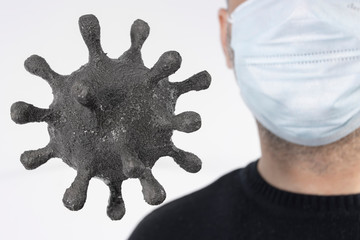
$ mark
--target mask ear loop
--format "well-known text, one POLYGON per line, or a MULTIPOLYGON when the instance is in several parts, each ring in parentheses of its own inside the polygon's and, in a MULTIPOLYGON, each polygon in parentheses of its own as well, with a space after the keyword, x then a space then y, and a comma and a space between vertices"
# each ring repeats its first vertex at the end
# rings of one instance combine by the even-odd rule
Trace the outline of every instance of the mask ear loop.
POLYGON ((229 14, 227 18, 227 22, 231 24, 233 24, 234 20, 233 19, 232 14, 229 14))
MULTIPOLYGON (((229 32, 227 35, 228 48, 227 49, 228 55, 231 59, 232 63, 232 67, 234 64, 234 55, 233 50, 230 46, 230 35, 229 32)), ((227 22, 229 26, 226 27, 228 28, 227 31, 229 31, 227 32, 231 31, 231 26, 234 22, 232 15, 233 14, 228 14, 227 18, 227 22)))

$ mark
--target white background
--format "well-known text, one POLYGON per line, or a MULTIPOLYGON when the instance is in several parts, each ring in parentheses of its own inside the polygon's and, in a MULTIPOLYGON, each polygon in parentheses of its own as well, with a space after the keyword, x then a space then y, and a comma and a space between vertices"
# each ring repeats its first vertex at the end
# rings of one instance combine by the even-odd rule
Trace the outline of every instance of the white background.
POLYGON ((162 157, 153 168, 153 173, 166 190, 167 196, 165 203, 210 184, 220 176, 236 168, 242 167, 260 156, 258 139, 255 121, 243 103, 232 71, 226 68, 220 44, 217 14, 219 8, 225 5, 224 0, 171 0, 63 1, 17 0, 7 1, 1 0, 0 11, 0 75, 1 79, 0 124, 1 157, 0 174, 0 239, 126 239, 139 221, 156 207, 147 205, 143 199, 139 182, 134 178, 123 183, 123 195, 127 211, 122 221, 112 221, 107 217, 106 212, 109 190, 103 182, 97 179, 92 180, 89 187, 87 201, 83 209, 76 212, 69 211, 62 205, 62 195, 74 179, 76 172, 59 159, 53 159, 36 170, 26 171, 18 159, 23 151, 40 148, 46 145, 49 139, 45 123, 32 123, 24 125, 16 125, 10 118, 10 106, 14 101, 25 101, 38 107, 47 108, 52 100, 51 89, 45 81, 27 72, 23 66, 24 60, 32 54, 37 54, 45 58, 53 69, 62 74, 69 74, 87 62, 87 49, 78 30, 78 19, 81 15, 92 13, 100 20, 103 50, 112 58, 120 56, 130 45, 129 33, 131 24, 135 19, 140 18, 148 22, 151 28, 150 35, 143 48, 143 56, 146 66, 151 67, 162 53, 169 50, 176 50, 182 55, 183 63, 179 71, 170 77, 170 81, 181 81, 198 72, 207 69, 212 76, 212 84, 208 90, 187 93, 179 98, 175 114, 190 110, 198 112, 202 117, 202 129, 190 134, 174 132, 173 141, 179 148, 195 153, 203 160, 203 168, 198 174, 189 174, 175 164, 170 157, 162 157))

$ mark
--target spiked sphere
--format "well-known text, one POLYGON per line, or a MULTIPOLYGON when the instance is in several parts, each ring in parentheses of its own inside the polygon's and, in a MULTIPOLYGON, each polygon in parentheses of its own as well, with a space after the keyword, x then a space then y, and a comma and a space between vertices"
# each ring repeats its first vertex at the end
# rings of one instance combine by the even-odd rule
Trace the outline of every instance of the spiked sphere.
POLYGON ((201 90, 209 87, 211 80, 210 75, 205 71, 199 73, 182 82, 168 82, 168 76, 180 69, 181 59, 179 53, 172 51, 164 53, 150 70, 144 66, 141 55, 141 48, 149 33, 149 25, 141 20, 136 20, 131 27, 131 47, 119 59, 111 59, 103 52, 100 42, 100 28, 97 18, 93 15, 85 15, 79 18, 80 31, 89 51, 89 62, 70 75, 64 76, 53 71, 44 59, 36 55, 29 57, 25 62, 25 67, 29 72, 45 79, 52 87, 54 99, 49 109, 41 109, 23 102, 16 102, 11 107, 11 118, 18 124, 33 122, 47 122, 50 140, 47 146, 43 148, 24 152, 21 156, 21 161, 26 169, 34 169, 45 163, 51 158, 62 158, 65 163, 77 170, 77 175, 74 181, 64 194, 63 201, 64 205, 71 210, 80 210, 85 202, 89 182, 92 177, 99 177, 110 187, 110 195, 107 211, 108 216, 115 221, 121 219, 125 212, 125 208, 121 193, 121 183, 128 178, 139 178, 145 201, 153 205, 162 203, 166 196, 164 189, 153 176, 151 170, 156 161, 163 156, 170 156, 186 171, 194 173, 200 170, 202 161, 195 155, 177 148, 170 140, 174 129, 189 133, 197 130, 202 126, 199 114, 189 111, 174 116, 176 100, 180 95, 192 90, 201 90))

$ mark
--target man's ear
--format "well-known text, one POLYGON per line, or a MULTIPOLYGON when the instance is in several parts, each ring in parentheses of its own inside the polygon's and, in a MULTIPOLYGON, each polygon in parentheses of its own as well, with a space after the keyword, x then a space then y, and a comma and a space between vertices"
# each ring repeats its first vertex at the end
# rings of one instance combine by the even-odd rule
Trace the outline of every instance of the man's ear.
POLYGON ((220 26, 220 37, 223 50, 223 51, 225 55, 227 65, 231 70, 233 67, 233 65, 231 49, 229 45, 230 39, 228 39, 231 34, 227 31, 230 31, 230 29, 228 25, 228 11, 225 9, 223 8, 219 10, 218 15, 220 26))

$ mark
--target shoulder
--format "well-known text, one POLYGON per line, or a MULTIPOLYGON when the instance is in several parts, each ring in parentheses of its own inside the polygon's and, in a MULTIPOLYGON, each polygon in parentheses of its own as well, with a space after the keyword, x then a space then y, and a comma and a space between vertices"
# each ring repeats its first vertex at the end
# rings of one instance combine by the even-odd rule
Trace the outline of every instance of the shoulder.
POLYGON ((177 234, 181 232, 182 236, 178 239, 193 239, 198 232, 204 232, 202 228, 210 227, 218 221, 228 213, 232 212, 234 205, 239 203, 237 199, 239 198, 239 176, 242 169, 237 169, 225 175, 206 187, 176 200, 166 204, 155 210, 144 218, 139 224, 131 236, 129 240, 152 239, 176 239, 177 234), (190 234, 187 237, 183 234, 190 234))

